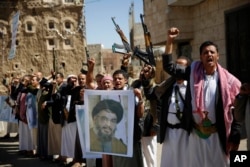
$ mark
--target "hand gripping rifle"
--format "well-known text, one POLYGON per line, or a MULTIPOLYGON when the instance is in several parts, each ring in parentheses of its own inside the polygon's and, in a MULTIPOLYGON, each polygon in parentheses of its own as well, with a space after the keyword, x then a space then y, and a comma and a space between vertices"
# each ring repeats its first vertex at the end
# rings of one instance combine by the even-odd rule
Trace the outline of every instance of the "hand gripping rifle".
MULTIPOLYGON (((115 17, 111 17, 112 20, 116 28, 116 30, 120 37, 123 43, 124 49, 125 49, 127 53, 131 52, 130 44, 129 43, 123 32, 120 28, 119 25, 117 25, 115 21, 114 22, 115 17)), ((123 53, 121 52, 116 52, 115 49, 117 47, 113 46, 112 45, 113 52, 119 53, 123 53)))
POLYGON ((151 37, 150 33, 147 28, 146 24, 145 24, 143 19, 144 15, 140 14, 140 16, 141 20, 144 33, 144 37, 145 41, 146 51, 148 55, 148 58, 150 65, 156 66, 156 64, 153 51, 153 46, 151 41, 151 37))

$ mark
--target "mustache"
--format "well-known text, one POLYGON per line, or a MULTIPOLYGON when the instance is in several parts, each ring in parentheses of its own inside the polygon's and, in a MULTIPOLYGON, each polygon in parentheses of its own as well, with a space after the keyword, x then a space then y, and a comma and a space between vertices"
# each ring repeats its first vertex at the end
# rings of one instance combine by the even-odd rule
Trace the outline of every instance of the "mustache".
POLYGON ((103 142, 107 142, 112 140, 112 136, 113 138, 116 130, 116 128, 112 131, 112 129, 110 127, 106 126, 102 127, 98 126, 97 128, 96 126, 97 131, 98 139, 103 142), (104 134, 102 133, 102 129, 108 129, 111 131, 113 132, 109 135, 104 134))

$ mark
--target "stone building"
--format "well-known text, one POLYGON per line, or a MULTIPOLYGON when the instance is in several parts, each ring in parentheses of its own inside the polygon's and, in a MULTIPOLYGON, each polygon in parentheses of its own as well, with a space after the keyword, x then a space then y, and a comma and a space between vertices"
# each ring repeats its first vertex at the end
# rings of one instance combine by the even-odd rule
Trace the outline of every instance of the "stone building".
POLYGON ((85 20, 82 14, 83 5, 84 1, 74 0, 2 0, 0 3, 0 30, 1 50, 0 54, 1 60, 0 65, 1 63, 0 75, 3 76, 3 73, 8 73, 12 75, 17 75, 30 74, 34 72, 40 71, 44 73, 44 75, 49 75, 53 68, 57 71, 63 72, 66 76, 69 74, 79 74, 82 67, 82 62, 86 62, 85 45, 86 47, 85 36, 85 20), (15 45, 15 53, 14 57, 10 59, 10 55, 12 45, 13 17, 19 11, 19 18, 15 45), (53 60, 54 61, 54 68, 53 66, 53 60))
POLYGON ((95 62, 94 75, 98 74, 99 73, 104 74, 108 74, 112 75, 112 74, 115 70, 120 68, 122 56, 120 54, 112 52, 112 49, 104 49, 101 44, 89 44, 91 45, 87 45, 89 52, 90 57, 91 57, 95 58, 95 62))
MULTIPOLYGON (((111 49, 103 49, 102 44, 97 44, 87 45, 86 38, 84 7, 85 0, 4 0, 0 2, 0 55, 1 59, 0 64, 1 65, 0 74, 1 80, 4 74, 17 75, 31 74, 40 70, 45 76, 49 75, 51 70, 55 68, 56 71, 61 72, 66 76, 69 74, 78 74, 81 68, 87 69, 86 62, 87 62, 86 53, 86 49, 91 57, 95 57, 96 63, 94 74, 101 73, 105 74, 107 73, 112 74, 115 70, 120 68, 122 58, 121 54, 113 53, 111 49), (16 39, 12 40, 13 18, 19 11, 19 18, 16 39), (15 55, 10 59, 10 54, 13 50, 12 48, 13 44, 12 41, 15 41, 15 55)), ((141 67, 139 61, 135 59, 129 68, 129 72, 132 77, 137 77, 141 67)), ((142 29, 138 29, 138 24, 131 20, 132 29, 143 37, 142 29)), ((6 90, 2 84, 0 84, 0 94, 3 94, 6 90)))
POLYGON ((248 48, 250 44, 250 0, 156 0, 143 0, 144 6, 145 21, 151 33, 152 41, 154 46, 164 46, 166 42, 167 30, 171 27, 178 27, 180 30, 180 34, 175 42, 175 51, 174 56, 184 55, 189 57, 194 60, 199 59, 199 47, 201 43, 207 40, 210 40, 218 44, 220 56, 220 63, 243 82, 250 81, 249 73, 250 71, 250 51, 248 48))

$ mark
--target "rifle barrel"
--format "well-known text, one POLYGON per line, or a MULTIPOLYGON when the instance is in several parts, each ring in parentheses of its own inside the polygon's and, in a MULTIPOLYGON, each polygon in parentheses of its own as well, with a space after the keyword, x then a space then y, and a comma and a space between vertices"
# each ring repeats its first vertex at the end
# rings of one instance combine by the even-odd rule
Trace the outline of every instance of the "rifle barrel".
POLYGON ((115 17, 111 17, 112 20, 117 30, 120 30, 120 28, 118 24, 116 24, 115 19, 114 21, 115 17))
POLYGON ((117 25, 115 21, 114 22, 115 17, 111 17, 111 18, 113 22, 116 27, 116 30, 120 37, 123 43, 124 47, 127 52, 127 53, 131 52, 130 44, 129 43, 126 37, 123 32, 120 28, 119 25, 117 25))
POLYGON ((87 61, 90 57, 89 52, 86 46, 85 49, 87 61))
POLYGON ((144 22, 143 17, 145 15, 140 14, 140 16, 141 20, 144 33, 144 37, 145 43, 146 51, 148 54, 148 59, 151 65, 156 66, 156 63, 154 58, 153 47, 151 40, 151 36, 149 30, 148 32, 147 26, 144 22))

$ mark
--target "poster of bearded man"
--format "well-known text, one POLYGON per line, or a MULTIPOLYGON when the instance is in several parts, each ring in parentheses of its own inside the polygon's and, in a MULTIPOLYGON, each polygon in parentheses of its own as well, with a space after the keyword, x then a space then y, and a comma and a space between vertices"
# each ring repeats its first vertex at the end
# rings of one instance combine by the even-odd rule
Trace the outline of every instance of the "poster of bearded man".
POLYGON ((84 98, 85 114, 85 130, 86 132, 85 136, 86 152, 114 155, 128 157, 132 157, 133 151, 133 134, 134 120, 135 98, 134 94, 132 90, 117 90, 113 91, 109 90, 85 90, 84 98))

